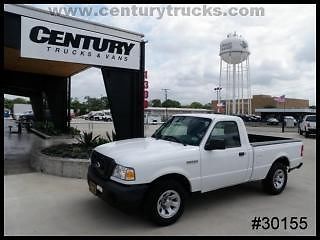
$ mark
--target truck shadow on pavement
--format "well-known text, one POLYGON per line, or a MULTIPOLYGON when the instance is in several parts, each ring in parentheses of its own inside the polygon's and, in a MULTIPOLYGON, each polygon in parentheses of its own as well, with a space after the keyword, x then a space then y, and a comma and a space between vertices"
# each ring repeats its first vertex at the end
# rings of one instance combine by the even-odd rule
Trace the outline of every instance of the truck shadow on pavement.
POLYGON ((84 202, 83 203, 86 209, 86 216, 88 222, 93 222, 97 223, 102 226, 108 226, 108 228, 113 229, 129 228, 134 228, 134 226, 141 226, 145 225, 145 220, 142 215, 139 217, 140 213, 139 213, 138 209, 129 208, 123 205, 119 206, 117 203, 113 203, 107 202, 99 198, 91 198, 84 202))
POLYGON ((195 193, 189 198, 187 202, 188 206, 188 210, 194 209, 195 211, 201 204, 201 207, 213 207, 217 208, 223 205, 228 206, 229 203, 237 202, 242 199, 250 198, 251 197, 256 198, 261 196, 261 198, 265 198, 266 194, 263 190, 260 181, 255 182, 250 182, 232 186, 204 193, 195 193))
MULTIPOLYGON (((193 214, 204 211, 213 211, 226 208, 227 207, 236 204, 240 201, 245 202, 250 198, 255 199, 260 198, 265 201, 267 194, 263 191, 260 180, 256 182, 251 182, 233 186, 201 194, 197 193, 193 194, 187 199, 185 207, 185 214, 193 214)), ((96 198, 98 199, 91 199, 89 204, 91 209, 90 214, 92 219, 98 219, 105 218, 105 222, 109 222, 108 218, 111 218, 113 223, 118 229, 120 225, 126 226, 134 224, 135 225, 146 226, 146 224, 150 226, 156 226, 152 222, 148 221, 147 217, 143 215, 142 207, 137 207, 135 208, 115 202, 106 201, 96 198)))

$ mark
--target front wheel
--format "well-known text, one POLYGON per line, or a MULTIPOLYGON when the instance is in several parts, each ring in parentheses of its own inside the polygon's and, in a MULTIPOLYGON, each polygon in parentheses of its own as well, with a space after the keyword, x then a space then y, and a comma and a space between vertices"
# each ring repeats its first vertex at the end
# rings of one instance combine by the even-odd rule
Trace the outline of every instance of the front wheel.
POLYGON ((145 204, 144 210, 146 214, 151 220, 157 224, 162 226, 166 226, 172 224, 177 221, 182 214, 184 210, 184 204, 186 196, 186 192, 180 183, 176 181, 171 180, 169 181, 163 181, 158 183, 153 186, 148 194, 146 201, 146 206, 145 204))
POLYGON ((275 162, 272 166, 268 173, 266 178, 262 180, 263 187, 266 192, 273 195, 280 194, 284 189, 286 185, 287 181, 287 169, 285 165, 279 162, 275 162))

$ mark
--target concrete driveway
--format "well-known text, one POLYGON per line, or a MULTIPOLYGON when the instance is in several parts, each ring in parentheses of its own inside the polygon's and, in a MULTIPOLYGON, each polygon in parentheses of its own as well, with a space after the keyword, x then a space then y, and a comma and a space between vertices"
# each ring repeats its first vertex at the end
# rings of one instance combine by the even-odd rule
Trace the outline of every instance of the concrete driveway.
MULTIPOLYGON (((248 183, 192 197, 187 203, 184 214, 175 224, 165 227, 158 227, 149 222, 136 212, 125 212, 109 205, 89 192, 86 180, 57 177, 38 173, 30 173, 4 176, 4 212, 4 235, 314 235, 316 227, 315 222, 315 185, 316 181, 315 168, 315 146, 316 140, 312 138, 305 139, 296 133, 268 133, 274 135, 302 138, 305 146, 304 154, 305 158, 303 167, 290 173, 286 189, 282 194, 275 196, 266 195, 262 190, 259 183, 248 183), (307 217, 308 228, 304 230, 299 229, 295 230, 290 229, 284 230, 283 225, 277 230, 251 230, 251 220, 256 216, 280 217, 307 217)), ((267 129, 250 128, 249 133, 262 132, 267 129)))

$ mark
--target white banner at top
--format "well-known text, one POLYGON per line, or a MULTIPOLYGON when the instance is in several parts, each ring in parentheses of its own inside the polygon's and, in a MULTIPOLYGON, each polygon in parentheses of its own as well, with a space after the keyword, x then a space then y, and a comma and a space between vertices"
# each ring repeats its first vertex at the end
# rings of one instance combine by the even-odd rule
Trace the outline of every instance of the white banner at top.
POLYGON ((67 26, 44 21, 43 21, 21 16, 21 57, 48 60, 68 62, 79 63, 90 65, 106 66, 140 70, 140 43, 122 38, 67 26))

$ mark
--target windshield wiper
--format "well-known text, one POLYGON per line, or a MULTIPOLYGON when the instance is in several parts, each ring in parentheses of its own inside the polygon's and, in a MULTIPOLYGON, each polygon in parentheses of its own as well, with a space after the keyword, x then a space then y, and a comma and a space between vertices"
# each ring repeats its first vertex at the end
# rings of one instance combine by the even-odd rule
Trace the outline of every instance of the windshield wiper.
POLYGON ((176 142, 183 144, 184 146, 188 145, 186 143, 174 136, 166 135, 161 138, 162 139, 167 140, 171 139, 175 141, 176 142))

